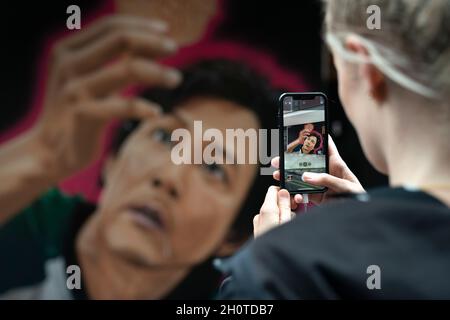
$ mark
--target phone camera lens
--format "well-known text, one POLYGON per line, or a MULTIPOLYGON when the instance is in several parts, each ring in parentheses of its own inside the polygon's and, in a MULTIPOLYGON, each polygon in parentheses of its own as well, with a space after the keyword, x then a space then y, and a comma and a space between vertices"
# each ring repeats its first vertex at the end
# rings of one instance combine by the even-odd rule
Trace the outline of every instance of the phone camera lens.
POLYGON ((292 110, 293 102, 293 98, 291 97, 287 97, 283 100, 284 106, 285 108, 290 110, 291 108, 292 110))

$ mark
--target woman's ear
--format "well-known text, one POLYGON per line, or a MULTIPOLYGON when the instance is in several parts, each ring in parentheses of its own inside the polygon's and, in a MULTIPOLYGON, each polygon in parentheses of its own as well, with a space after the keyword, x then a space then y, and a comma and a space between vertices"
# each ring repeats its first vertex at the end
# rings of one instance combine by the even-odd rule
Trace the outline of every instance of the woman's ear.
MULTIPOLYGON (((369 63, 360 63, 358 69, 359 67, 359 76, 362 80, 366 87, 370 95, 378 104, 383 104, 387 97, 387 93, 386 80, 385 76, 373 63, 367 62, 369 63)), ((357 37, 349 36, 346 40, 346 48, 354 54, 358 55, 365 60, 369 58, 369 53, 367 49, 364 45, 357 37)))
POLYGON ((372 98, 379 104, 384 103, 387 97, 387 93, 386 80, 384 74, 380 72, 378 68, 372 64, 365 64, 363 68, 363 72, 367 81, 369 89, 369 92, 372 98))

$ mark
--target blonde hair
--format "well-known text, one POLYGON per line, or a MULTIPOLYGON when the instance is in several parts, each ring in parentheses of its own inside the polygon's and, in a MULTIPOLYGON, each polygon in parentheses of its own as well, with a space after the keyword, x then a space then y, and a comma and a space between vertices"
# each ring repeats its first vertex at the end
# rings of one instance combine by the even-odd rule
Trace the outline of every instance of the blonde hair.
POLYGON ((326 8, 326 39, 330 47, 344 58, 355 61, 369 61, 377 66, 388 78, 407 89, 429 98, 440 99, 448 98, 450 89, 450 0, 325 0, 326 8), (364 43, 369 53, 368 59, 364 60, 348 51, 343 44, 345 39, 349 34, 357 37, 364 43), (381 15, 381 28, 370 30, 366 24, 370 15, 366 10, 373 5, 379 6, 381 15))

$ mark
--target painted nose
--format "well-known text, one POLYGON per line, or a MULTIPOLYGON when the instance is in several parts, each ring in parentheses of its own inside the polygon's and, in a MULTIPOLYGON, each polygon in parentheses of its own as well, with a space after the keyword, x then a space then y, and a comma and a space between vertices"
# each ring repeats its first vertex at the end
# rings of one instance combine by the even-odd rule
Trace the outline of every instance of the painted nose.
POLYGON ((169 178, 163 179, 158 177, 154 177, 151 181, 152 186, 156 188, 160 188, 167 192, 169 196, 173 199, 178 199, 179 197, 179 193, 174 183, 171 183, 169 178))

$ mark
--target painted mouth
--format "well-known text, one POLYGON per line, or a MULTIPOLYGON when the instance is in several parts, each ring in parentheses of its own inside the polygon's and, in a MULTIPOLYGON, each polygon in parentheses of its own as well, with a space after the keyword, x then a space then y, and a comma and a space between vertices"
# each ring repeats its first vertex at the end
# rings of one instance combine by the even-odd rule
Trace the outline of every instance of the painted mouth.
POLYGON ((163 217, 163 212, 158 208, 154 206, 146 205, 138 205, 129 207, 128 212, 131 216, 135 222, 143 227, 150 229, 154 229, 165 230, 166 226, 164 221, 162 217, 163 217))

